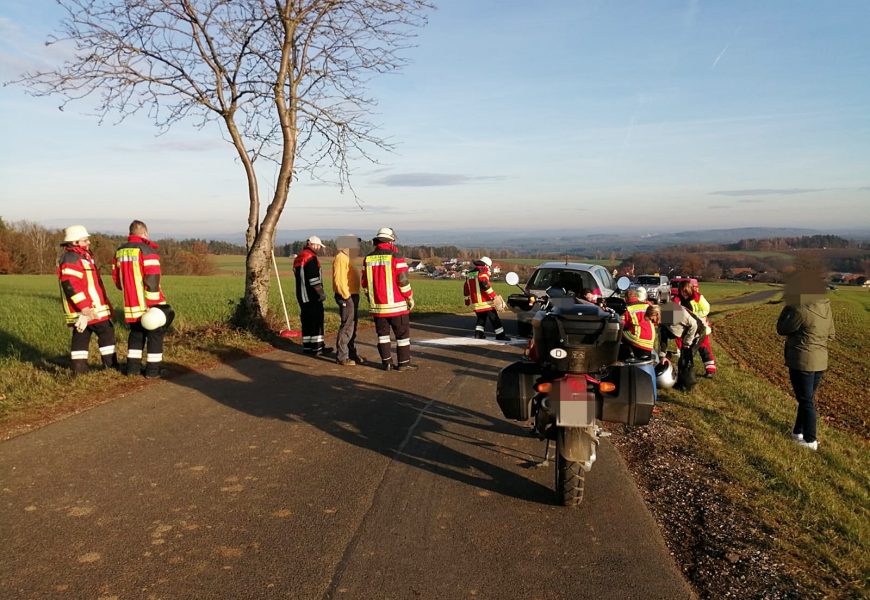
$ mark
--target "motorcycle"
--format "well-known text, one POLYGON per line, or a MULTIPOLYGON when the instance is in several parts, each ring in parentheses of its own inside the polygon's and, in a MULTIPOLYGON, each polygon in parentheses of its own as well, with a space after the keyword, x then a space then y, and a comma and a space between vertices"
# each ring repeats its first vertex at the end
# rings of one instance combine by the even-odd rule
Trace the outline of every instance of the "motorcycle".
MULTIPOLYGON (((532 319, 532 337, 527 357, 500 370, 497 385, 497 401, 506 419, 533 422, 532 432, 547 443, 542 466, 548 465, 550 443, 555 442, 555 487, 559 504, 572 507, 579 506, 583 498, 586 473, 591 470, 601 438, 610 435, 599 426, 601 421, 623 423, 634 427, 649 424, 655 400, 655 372, 652 360, 617 360, 622 334, 622 315, 627 308, 624 299, 615 295, 604 299, 600 305, 575 300, 571 293, 551 288, 544 297, 511 295, 515 306, 531 306, 537 309, 532 319)), ((631 283, 626 276, 617 281, 617 291, 624 292, 631 283)), ((517 285, 519 277, 511 271, 505 278, 510 285, 517 285)))

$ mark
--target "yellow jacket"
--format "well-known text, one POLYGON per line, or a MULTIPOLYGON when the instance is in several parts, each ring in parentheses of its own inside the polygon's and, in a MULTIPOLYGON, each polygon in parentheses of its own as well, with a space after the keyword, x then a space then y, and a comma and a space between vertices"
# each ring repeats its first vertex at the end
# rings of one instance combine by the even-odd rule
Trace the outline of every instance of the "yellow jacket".
POLYGON ((360 275, 358 271, 352 267, 347 251, 341 250, 336 255, 333 264, 333 284, 334 292, 344 299, 348 299, 353 294, 359 294, 360 288, 360 275))

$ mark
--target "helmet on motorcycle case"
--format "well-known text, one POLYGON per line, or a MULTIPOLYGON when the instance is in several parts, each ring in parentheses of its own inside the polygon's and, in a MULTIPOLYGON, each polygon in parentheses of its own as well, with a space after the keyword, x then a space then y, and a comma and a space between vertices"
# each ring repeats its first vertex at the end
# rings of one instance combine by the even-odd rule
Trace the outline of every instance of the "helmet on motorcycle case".
POLYGON ((676 378, 673 366, 669 360, 665 357, 655 368, 657 388, 662 389, 669 389, 675 386, 676 378))
POLYGON ((638 287, 635 291, 636 291, 636 296, 638 301, 643 302, 647 301, 648 294, 646 289, 642 287, 638 287))

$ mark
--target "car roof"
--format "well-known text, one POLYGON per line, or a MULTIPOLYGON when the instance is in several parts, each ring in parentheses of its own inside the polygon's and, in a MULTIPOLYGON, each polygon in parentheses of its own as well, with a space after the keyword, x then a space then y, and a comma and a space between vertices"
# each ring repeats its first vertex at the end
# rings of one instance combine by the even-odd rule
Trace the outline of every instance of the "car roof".
POLYGON ((601 267, 601 265, 597 265, 586 263, 582 263, 558 261, 552 261, 543 263, 537 266, 536 269, 545 268, 569 268, 579 270, 590 270, 594 267, 601 267))

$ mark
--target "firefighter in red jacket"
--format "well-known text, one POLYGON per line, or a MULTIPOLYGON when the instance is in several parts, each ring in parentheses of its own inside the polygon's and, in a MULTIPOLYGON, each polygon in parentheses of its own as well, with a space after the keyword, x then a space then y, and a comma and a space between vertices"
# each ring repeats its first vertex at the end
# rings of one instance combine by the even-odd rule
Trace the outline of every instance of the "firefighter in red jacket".
POLYGON ((698 347, 698 353, 705 366, 705 377, 710 378, 714 377, 717 370, 716 364, 711 345, 712 330, 708 318, 710 311, 710 304, 700 292, 697 284, 690 281, 682 281, 679 286, 679 301, 682 306, 693 313, 701 322, 702 326, 698 332, 701 337, 701 341, 698 347))
POLYGON ((408 278, 408 266, 404 258, 400 257, 395 245, 396 237, 393 228, 385 227, 379 230, 373 240, 375 247, 364 259, 364 266, 361 278, 361 286, 369 303, 369 310, 374 320, 378 343, 378 349, 384 369, 389 371, 395 368, 400 371, 415 370, 419 367, 411 363, 409 314, 415 304, 411 287, 408 278), (391 356, 391 329, 396 339, 398 364, 394 368, 391 356))
POLYGON ((323 286, 321 267, 317 254, 323 247, 322 241, 316 236, 310 236, 306 241, 306 246, 293 260, 293 269, 295 277, 296 295, 300 308, 300 315, 303 345, 303 350, 306 354, 315 355, 331 354, 332 350, 324 345, 324 303, 326 296, 323 286))
POLYGON ((130 224, 127 242, 120 246, 116 251, 113 263, 112 275, 115 286, 123 292, 125 320, 130 327, 126 371, 127 376, 142 375, 142 361, 144 352, 145 364, 144 376, 148 378, 158 378, 161 374, 165 333, 175 315, 167 303, 161 287, 161 265, 157 245, 150 240, 147 227, 142 221, 135 220, 130 224), (142 318, 151 307, 158 307, 166 313, 167 320, 163 326, 150 330, 143 326, 142 318))
POLYGON ((494 301, 497 295, 491 286, 490 279, 492 261, 488 256, 484 256, 473 262, 475 268, 468 271, 464 286, 465 304, 473 309, 476 315, 475 338, 480 339, 485 339, 485 328, 487 321, 491 322, 497 340, 509 340, 505 333, 499 316, 494 305, 494 301))
POLYGON ((59 280, 66 323, 72 329, 71 352, 71 363, 74 374, 82 374, 88 371, 89 346, 91 334, 96 334, 102 363, 107 368, 118 367, 114 331, 111 319, 112 308, 92 254, 89 249, 90 242, 88 233, 85 227, 80 225, 74 225, 64 229, 63 251, 58 264, 57 274, 59 280))
POLYGON ((646 290, 642 288, 628 290, 626 294, 626 310, 623 316, 623 324, 622 341, 619 352, 619 360, 625 360, 629 358, 644 359, 651 358, 655 345, 655 327, 647 318, 647 311, 650 305, 646 300, 646 290))

